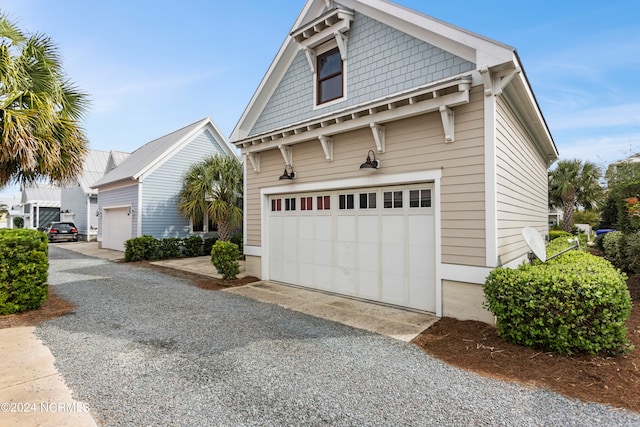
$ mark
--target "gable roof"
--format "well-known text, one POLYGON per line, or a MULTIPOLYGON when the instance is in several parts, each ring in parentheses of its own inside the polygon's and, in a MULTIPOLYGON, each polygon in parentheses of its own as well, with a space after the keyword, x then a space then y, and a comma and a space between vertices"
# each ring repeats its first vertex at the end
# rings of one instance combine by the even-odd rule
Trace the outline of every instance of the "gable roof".
POLYGON ((22 193, 21 204, 37 204, 42 207, 60 207, 61 203, 61 187, 45 184, 33 184, 29 185, 22 186, 22 193))
POLYGON ((150 142, 137 149, 127 157, 118 165, 104 176, 93 183, 91 188, 98 188, 108 184, 125 181, 134 181, 138 179, 151 169, 167 160, 172 154, 178 150, 195 135, 205 129, 209 130, 225 152, 236 155, 230 144, 210 118, 205 118, 150 142))
POLYGON ((125 160, 131 153, 113 150, 109 151, 109 156, 104 172, 103 170, 103 175, 105 175, 115 168, 125 160))
POLYGON ((104 176, 105 167, 109 158, 109 152, 97 150, 89 150, 85 158, 82 172, 77 178, 78 184, 85 194, 90 194, 95 193, 90 187, 94 182, 104 176))
MULTIPOLYGON (((557 152, 550 133, 529 84, 515 49, 507 45, 444 22, 440 20, 385 0, 307 0, 302 10, 231 134, 230 140, 235 143, 249 137, 251 131, 301 48, 296 39, 306 27, 335 7, 346 8, 358 12, 477 65, 473 74, 474 85, 482 82, 483 77, 479 70, 489 70, 496 74, 504 74, 510 73, 516 77, 505 81, 505 86, 520 86, 511 92, 518 95, 518 99, 535 129, 534 131, 549 158, 557 159, 557 152)), ((266 140, 270 136, 265 134, 266 140)))

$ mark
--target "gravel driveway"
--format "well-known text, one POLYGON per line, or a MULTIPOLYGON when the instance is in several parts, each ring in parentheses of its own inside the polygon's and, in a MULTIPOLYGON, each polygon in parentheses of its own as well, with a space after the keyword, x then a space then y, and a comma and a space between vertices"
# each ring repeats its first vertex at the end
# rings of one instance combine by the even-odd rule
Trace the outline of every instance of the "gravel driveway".
POLYGON ((640 414, 613 410, 608 407, 571 400, 554 393, 484 378, 446 365, 412 345, 223 292, 201 290, 180 279, 146 269, 85 256, 50 245, 50 283, 60 295, 78 305, 73 313, 39 325, 36 332, 54 354, 57 366, 77 399, 88 403, 101 426, 270 426, 299 425, 382 426, 502 425, 535 426, 640 425, 640 414))

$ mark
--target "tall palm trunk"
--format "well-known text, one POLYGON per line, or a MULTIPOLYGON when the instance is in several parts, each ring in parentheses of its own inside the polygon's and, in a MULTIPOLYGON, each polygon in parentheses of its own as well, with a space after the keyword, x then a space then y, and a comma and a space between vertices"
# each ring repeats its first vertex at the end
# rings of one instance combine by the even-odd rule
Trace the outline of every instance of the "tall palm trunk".
POLYGON ((575 192, 568 192, 563 199, 563 217, 562 226, 563 230, 567 232, 571 232, 572 227, 573 223, 573 216, 575 209, 575 192))
POLYGON ((229 241, 231 236, 230 235, 230 230, 227 221, 218 220, 217 224, 218 234, 218 240, 225 241, 229 241))

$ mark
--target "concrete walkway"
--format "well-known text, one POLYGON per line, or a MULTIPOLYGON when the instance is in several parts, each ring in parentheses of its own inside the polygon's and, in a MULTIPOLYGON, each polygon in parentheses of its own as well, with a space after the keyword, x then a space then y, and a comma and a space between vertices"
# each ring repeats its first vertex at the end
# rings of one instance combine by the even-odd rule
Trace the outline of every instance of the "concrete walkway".
POLYGON ((0 425, 4 427, 14 426, 18 427, 33 426, 97 426, 91 415, 89 406, 85 403, 74 400, 70 391, 54 365, 54 358, 50 351, 34 334, 34 327, 17 327, 13 328, 0 329, 0 352, 2 359, 0 366, 0 425))

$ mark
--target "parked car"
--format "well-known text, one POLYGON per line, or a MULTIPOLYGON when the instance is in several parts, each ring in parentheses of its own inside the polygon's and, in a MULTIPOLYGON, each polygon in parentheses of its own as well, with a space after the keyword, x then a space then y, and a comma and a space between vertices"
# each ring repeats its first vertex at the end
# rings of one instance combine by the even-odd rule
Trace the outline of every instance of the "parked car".
POLYGON ((70 222, 52 222, 47 225, 45 232, 50 242, 61 240, 72 241, 78 241, 78 231, 74 223, 70 222))

